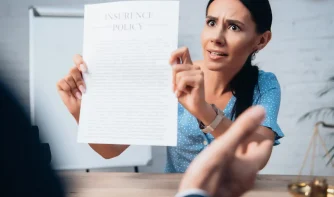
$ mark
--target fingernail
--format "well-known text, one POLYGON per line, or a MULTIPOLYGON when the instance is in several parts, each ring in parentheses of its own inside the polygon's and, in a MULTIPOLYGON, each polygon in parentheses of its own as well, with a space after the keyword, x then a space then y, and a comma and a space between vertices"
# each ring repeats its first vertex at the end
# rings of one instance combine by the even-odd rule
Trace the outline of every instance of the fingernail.
POLYGON ((87 70, 85 65, 84 64, 80 64, 80 70, 85 73, 87 70))
POLYGON ((170 65, 172 66, 177 64, 177 60, 174 60, 173 63, 172 61, 170 65))
POLYGON ((79 89, 83 94, 84 92, 85 94, 86 90, 82 84, 81 86, 80 84, 79 89))
POLYGON ((181 92, 177 90, 175 93, 177 98, 179 98, 181 93, 179 93, 181 92))
POLYGON ((80 93, 78 91, 76 94, 77 99, 80 99, 80 101, 82 97, 80 93))

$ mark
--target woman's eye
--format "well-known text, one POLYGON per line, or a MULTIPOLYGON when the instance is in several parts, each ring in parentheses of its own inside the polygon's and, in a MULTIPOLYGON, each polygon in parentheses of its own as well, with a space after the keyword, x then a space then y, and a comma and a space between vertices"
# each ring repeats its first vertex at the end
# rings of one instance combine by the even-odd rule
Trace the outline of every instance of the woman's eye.
POLYGON ((212 26, 211 27, 215 26, 215 21, 211 20, 208 20, 207 22, 208 26, 212 26))
POLYGON ((230 27, 228 27, 234 31, 240 31, 240 28, 236 25, 230 25, 230 27))

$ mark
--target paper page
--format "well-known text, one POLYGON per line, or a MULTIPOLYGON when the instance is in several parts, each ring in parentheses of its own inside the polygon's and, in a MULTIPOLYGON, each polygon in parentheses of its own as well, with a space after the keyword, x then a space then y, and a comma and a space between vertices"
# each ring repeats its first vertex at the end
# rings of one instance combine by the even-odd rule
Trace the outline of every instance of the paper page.
POLYGON ((83 75, 87 90, 82 99, 78 138, 78 142, 85 143, 148 145, 176 146, 177 140, 177 100, 172 90, 172 73, 169 59, 172 52, 177 49, 179 13, 179 1, 122 1, 118 2, 85 5, 84 36, 83 56, 88 68, 88 73, 83 75))

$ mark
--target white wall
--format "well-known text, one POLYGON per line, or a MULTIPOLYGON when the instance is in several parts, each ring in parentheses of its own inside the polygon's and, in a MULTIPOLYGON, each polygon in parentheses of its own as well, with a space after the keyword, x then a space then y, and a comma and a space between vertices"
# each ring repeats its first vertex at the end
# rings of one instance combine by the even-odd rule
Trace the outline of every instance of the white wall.
MULTIPOLYGON (((318 91, 326 86, 326 81, 330 76, 334 76, 334 14, 332 13, 334 8, 334 0, 313 1, 309 0, 271 0, 274 15, 273 36, 272 41, 266 49, 258 55, 258 61, 265 70, 270 70, 276 74, 281 84, 282 92, 282 99, 279 117, 279 122, 286 136, 282 141, 282 145, 275 147, 274 154, 268 166, 262 173, 273 173, 279 168, 284 169, 284 174, 293 174, 297 173, 301 165, 310 139, 313 131, 313 125, 316 120, 311 120, 299 123, 296 122, 300 116, 310 110, 321 107, 334 106, 334 92, 320 99, 316 96, 318 91), (265 65, 260 63, 265 61, 265 65)), ((322 147, 318 146, 317 154, 316 173, 324 175, 334 175, 334 168, 325 168, 325 160, 320 159, 324 153, 322 147)), ((334 138, 325 135, 324 129, 321 129, 323 137, 329 146, 334 144, 334 138)), ((330 116, 326 121, 334 122, 334 117, 330 116)), ((310 173, 308 169, 305 173, 310 173)))
MULTIPOLYGON (((316 97, 317 91, 326 85, 326 79, 334 75, 334 13, 334 0, 271 0, 274 15, 273 28, 273 39, 264 51, 259 53, 256 60, 261 68, 275 73, 280 81, 282 89, 282 99, 279 122, 287 137, 281 140, 282 144, 274 148, 274 152, 269 164, 262 173, 271 173, 297 174, 300 167, 308 144, 312 134, 312 126, 316 120, 297 123, 297 119, 306 112, 315 108, 329 106, 334 106, 334 94, 329 94, 325 97, 321 98, 316 97)), ((105 0, 0 0, 0 73, 4 74, 8 83, 17 93, 21 102, 29 107, 28 48, 28 7, 32 5, 37 6, 76 6, 88 3, 108 2, 105 0)), ((181 0, 181 18, 188 19, 188 23, 181 23, 179 28, 189 28, 189 31, 200 31, 204 20, 204 11, 207 0, 181 0), (182 9, 194 9, 193 14, 188 16, 182 15, 182 9)), ((153 166, 139 169, 148 172, 161 172, 165 162, 165 148, 154 148, 153 153, 154 157, 153 166)), ((323 151, 319 145, 317 156, 319 161, 316 165, 316 174, 334 175, 334 168, 324 168, 325 160, 320 159, 323 151)), ((199 42, 199 38, 190 37, 189 40, 182 40, 181 45, 190 42, 199 42)), ((333 137, 326 136, 324 132, 323 135, 328 145, 334 142, 333 137)), ((194 56, 200 55, 199 51, 191 51, 194 56)), ((115 170, 130 171, 129 167, 115 170)), ((330 116, 329 121, 334 120, 330 116)))

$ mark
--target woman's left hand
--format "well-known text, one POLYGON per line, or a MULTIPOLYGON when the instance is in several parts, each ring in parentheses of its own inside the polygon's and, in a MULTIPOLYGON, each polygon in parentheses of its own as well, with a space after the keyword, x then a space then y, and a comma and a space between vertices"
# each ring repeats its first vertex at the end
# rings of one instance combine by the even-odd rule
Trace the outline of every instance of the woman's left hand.
POLYGON ((173 80, 173 90, 180 103, 193 115, 199 119, 202 120, 205 115, 213 110, 212 108, 205 100, 204 82, 203 73, 198 65, 194 65, 191 59, 188 48, 184 47, 173 52, 170 59, 170 64, 172 64, 173 80), (183 62, 180 64, 180 60, 183 62))

